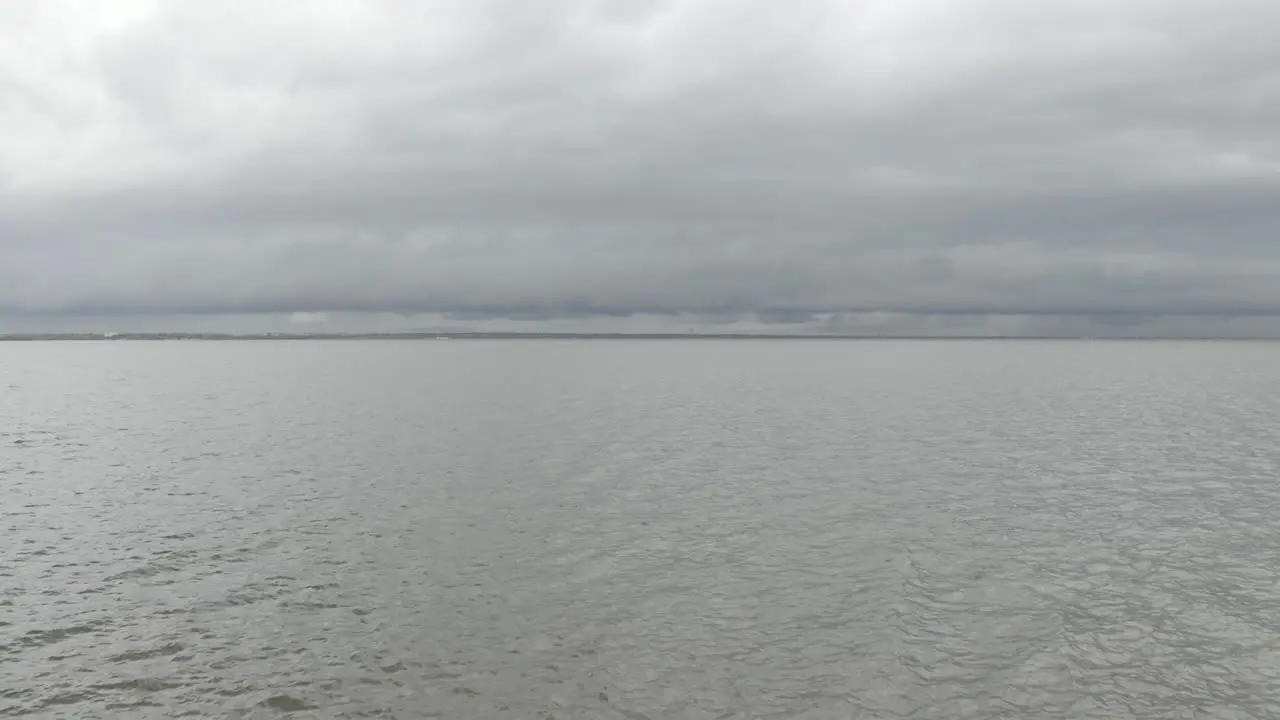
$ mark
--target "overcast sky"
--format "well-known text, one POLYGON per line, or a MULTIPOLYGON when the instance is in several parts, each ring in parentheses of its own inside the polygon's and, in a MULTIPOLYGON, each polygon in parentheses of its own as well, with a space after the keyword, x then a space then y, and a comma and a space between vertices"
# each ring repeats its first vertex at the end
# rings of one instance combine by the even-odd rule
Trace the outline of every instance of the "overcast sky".
POLYGON ((0 19, 0 330, 168 326, 198 329, 467 327, 523 329, 773 328, 805 331, 1245 334, 1280 332, 1280 2, 1273 0, 390 0, 114 1, 4 0, 0 19))

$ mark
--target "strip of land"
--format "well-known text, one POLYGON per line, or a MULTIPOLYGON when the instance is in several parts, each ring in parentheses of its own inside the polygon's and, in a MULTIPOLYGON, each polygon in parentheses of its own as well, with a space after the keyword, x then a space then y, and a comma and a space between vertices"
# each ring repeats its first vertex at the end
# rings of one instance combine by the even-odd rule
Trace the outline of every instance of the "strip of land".
POLYGON ((426 332, 373 333, 272 333, 250 334, 165 332, 161 333, 106 333, 0 334, 0 341, 157 341, 162 340, 247 341, 322 340, 543 340, 550 339, 573 340, 915 340, 1210 340, 1220 339, 1241 340, 1267 340, 1271 338, 1159 337, 1109 337, 1085 338, 1070 336, 925 336, 826 334, 729 333, 547 333, 525 332, 464 332, 443 334, 426 332))

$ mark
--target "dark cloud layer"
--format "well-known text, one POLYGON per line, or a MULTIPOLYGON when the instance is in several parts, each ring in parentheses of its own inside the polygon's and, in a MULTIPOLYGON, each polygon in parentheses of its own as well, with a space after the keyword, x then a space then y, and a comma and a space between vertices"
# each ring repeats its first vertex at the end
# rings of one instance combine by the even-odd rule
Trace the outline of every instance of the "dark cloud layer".
POLYGON ((67 317, 131 316, 386 313, 477 319, 622 321, 639 314, 683 325, 702 317, 749 318, 761 325, 815 328, 948 326, 954 318, 1018 318, 1018 332, 1089 332, 1091 328, 1226 329, 1280 314, 1280 4, 1271 1, 1047 0, 865 0, 861 2, 613 1, 115 2, 88 12, 77 2, 17 0, 1 10, 0 77, 0 316, 62 327, 67 317))

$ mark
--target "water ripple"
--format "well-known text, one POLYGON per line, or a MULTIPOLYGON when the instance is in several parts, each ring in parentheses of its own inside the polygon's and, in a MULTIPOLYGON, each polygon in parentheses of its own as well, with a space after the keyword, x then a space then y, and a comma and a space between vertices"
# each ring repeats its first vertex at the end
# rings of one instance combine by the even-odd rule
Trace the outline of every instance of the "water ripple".
POLYGON ((1270 435, 1280 408, 1280 346, 1263 344, 985 343, 354 343, 40 343, 2 349, 7 390, 0 411, 0 716, 33 717, 767 718, 1259 718, 1280 716, 1280 485, 1280 451, 1270 435))

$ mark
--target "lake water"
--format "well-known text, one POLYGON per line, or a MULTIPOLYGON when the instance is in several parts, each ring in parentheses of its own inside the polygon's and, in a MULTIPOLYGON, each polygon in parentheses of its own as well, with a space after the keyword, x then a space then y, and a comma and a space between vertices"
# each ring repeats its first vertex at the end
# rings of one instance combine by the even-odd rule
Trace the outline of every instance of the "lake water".
POLYGON ((0 714, 27 717, 302 717, 687 719, 790 718, 1278 718, 1280 710, 1280 345, 1256 342, 646 341, 49 342, 0 344, 0 714))

